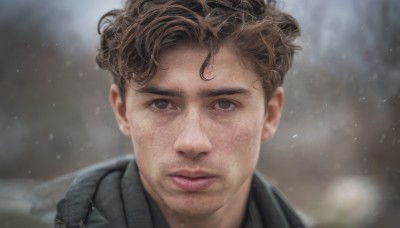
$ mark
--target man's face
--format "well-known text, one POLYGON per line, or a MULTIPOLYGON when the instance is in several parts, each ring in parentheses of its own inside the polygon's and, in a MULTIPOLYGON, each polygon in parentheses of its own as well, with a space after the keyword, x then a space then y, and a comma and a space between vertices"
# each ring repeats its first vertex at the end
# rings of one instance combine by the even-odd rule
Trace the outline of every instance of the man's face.
POLYGON ((262 88, 257 76, 243 65, 237 56, 226 47, 222 47, 204 74, 209 81, 202 80, 199 75, 199 69, 207 55, 207 51, 189 46, 182 46, 166 51, 161 55, 159 68, 155 76, 145 87, 127 88, 125 108, 122 103, 115 85, 111 88, 111 100, 122 131, 132 139, 136 159, 140 172, 140 176, 145 188, 156 201, 162 209, 167 208, 173 212, 191 214, 205 214, 212 213, 222 208, 232 206, 237 199, 247 197, 252 175, 258 159, 261 141, 269 138, 274 132, 280 116, 282 100, 282 90, 278 90, 266 107, 262 88))

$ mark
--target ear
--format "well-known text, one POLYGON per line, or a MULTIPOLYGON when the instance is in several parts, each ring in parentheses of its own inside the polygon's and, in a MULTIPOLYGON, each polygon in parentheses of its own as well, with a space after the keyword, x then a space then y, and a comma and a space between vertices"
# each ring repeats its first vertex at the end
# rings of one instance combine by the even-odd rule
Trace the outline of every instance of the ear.
POLYGON ((121 131, 124 135, 129 136, 130 134, 130 126, 128 120, 126 116, 126 108, 125 103, 124 103, 118 88, 116 84, 112 84, 110 89, 109 98, 119 127, 121 131))
POLYGON ((264 124, 262 132, 261 140, 264 141, 268 140, 274 135, 276 131, 281 117, 284 99, 284 91, 282 87, 278 87, 273 94, 268 103, 266 107, 266 111, 264 119, 264 124))

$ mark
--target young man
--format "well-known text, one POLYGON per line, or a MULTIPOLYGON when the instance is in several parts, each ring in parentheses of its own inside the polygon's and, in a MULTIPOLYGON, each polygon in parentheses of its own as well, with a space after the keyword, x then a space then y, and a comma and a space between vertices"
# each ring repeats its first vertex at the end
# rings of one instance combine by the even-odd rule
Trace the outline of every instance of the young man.
POLYGON ((274 188, 269 185, 255 170, 259 155, 261 142, 270 139, 275 132, 281 115, 283 102, 283 91, 280 86, 286 73, 291 65, 294 53, 299 48, 292 42, 299 34, 298 24, 293 17, 276 9, 274 2, 258 0, 133 0, 127 2, 124 10, 113 10, 104 15, 99 22, 101 41, 96 60, 100 67, 108 70, 113 74, 114 82, 110 90, 110 100, 121 132, 132 140, 135 158, 118 161, 82 174, 75 180, 64 199, 58 204, 56 227, 229 227, 305 227, 300 219, 274 188))

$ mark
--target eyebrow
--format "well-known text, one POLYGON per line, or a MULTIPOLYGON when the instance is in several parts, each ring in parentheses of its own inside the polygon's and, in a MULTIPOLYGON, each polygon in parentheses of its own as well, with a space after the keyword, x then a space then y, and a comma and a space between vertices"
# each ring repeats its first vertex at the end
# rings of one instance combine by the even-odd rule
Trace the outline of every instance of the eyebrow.
MULTIPOLYGON (((201 97, 214 97, 226 95, 233 95, 240 94, 249 95, 252 93, 248 90, 243 88, 223 88, 221 89, 207 89, 203 90, 199 93, 201 97)), ((181 90, 166 89, 155 87, 146 87, 135 90, 139 93, 146 94, 151 94, 165 96, 179 97, 182 98, 183 94, 181 90)))
POLYGON ((166 96, 181 97, 183 97, 182 92, 178 90, 165 89, 154 87, 145 87, 137 90, 136 91, 143 94, 150 94, 166 96))
POLYGON ((203 97, 213 97, 227 95, 243 94, 248 95, 252 93, 248 90, 243 88, 223 88, 221 89, 209 89, 201 91, 200 94, 203 97))

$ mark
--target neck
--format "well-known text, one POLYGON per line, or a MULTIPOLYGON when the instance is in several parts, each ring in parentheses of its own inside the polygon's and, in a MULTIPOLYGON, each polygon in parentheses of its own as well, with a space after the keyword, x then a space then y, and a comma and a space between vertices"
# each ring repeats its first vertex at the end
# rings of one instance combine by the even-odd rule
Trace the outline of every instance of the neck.
POLYGON ((171 228, 203 228, 207 227, 230 228, 239 228, 241 225, 244 219, 246 211, 250 188, 251 179, 250 177, 237 193, 230 198, 226 204, 216 210, 206 214, 196 215, 192 214, 188 215, 189 214, 175 212, 169 209, 162 206, 160 208, 163 214, 171 228))

